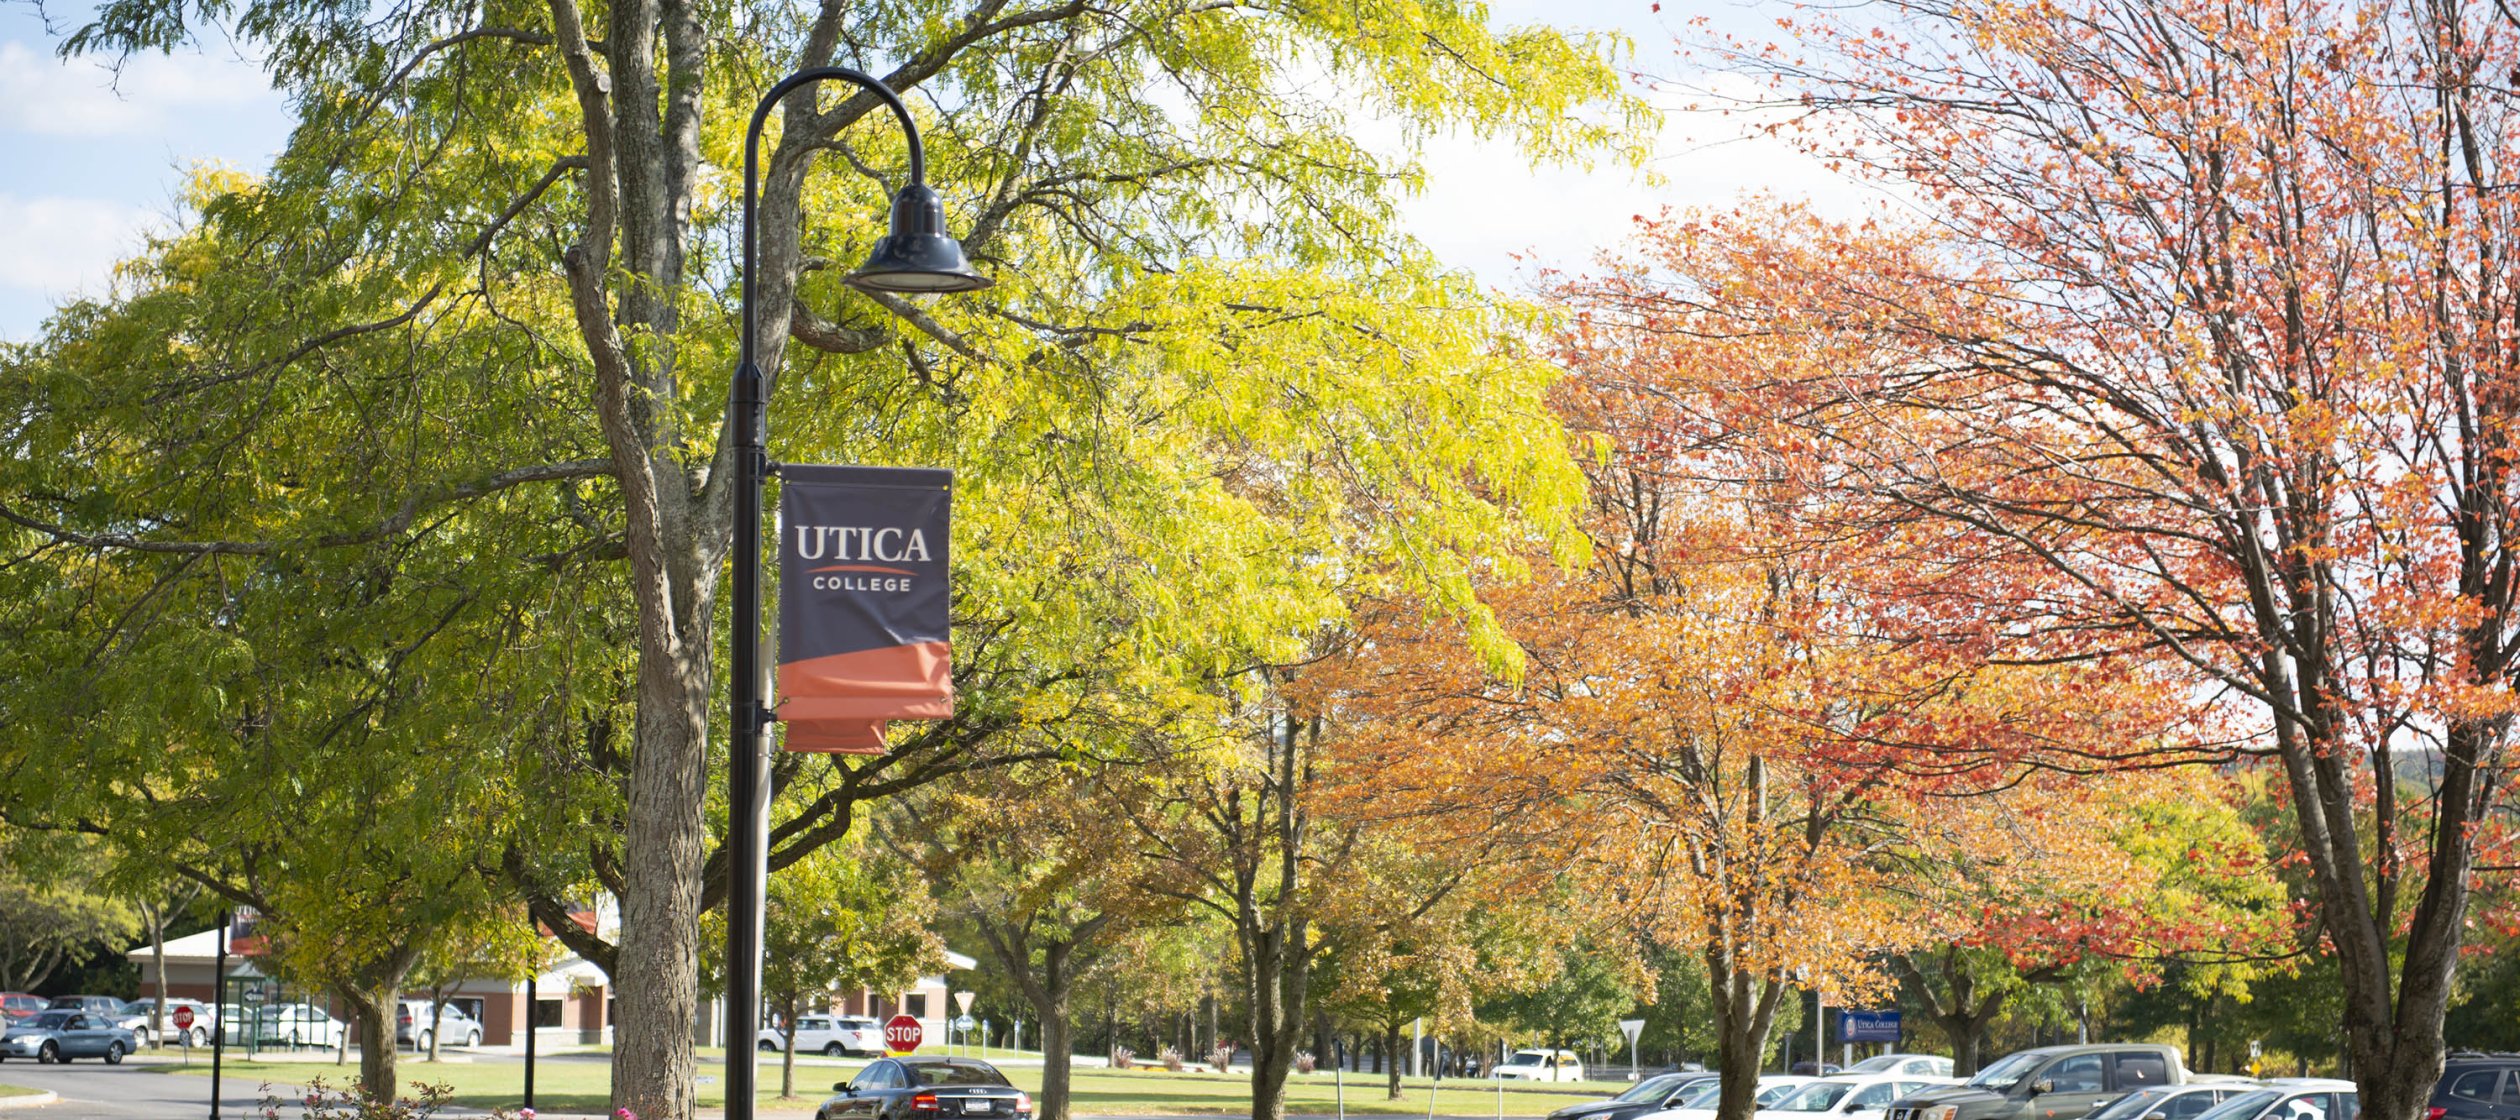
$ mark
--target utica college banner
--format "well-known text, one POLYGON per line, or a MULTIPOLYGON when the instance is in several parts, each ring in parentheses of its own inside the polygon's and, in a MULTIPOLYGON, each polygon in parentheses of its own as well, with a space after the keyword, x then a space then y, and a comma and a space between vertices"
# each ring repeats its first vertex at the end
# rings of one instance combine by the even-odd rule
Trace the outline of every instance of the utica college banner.
POLYGON ((949 639, 951 470, 783 464, 779 533, 780 617, 777 681, 787 751, 883 754, 886 720, 946 718, 953 713, 949 639))

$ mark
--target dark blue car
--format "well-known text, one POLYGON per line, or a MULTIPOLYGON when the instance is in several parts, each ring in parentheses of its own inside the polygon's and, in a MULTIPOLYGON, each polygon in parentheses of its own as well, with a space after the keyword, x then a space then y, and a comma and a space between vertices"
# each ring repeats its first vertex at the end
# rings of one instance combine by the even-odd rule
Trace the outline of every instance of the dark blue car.
POLYGON ((136 1036, 97 1013, 73 1010, 48 1010, 9 1026, 0 1037, 0 1062, 12 1057, 32 1058, 40 1063, 66 1062, 78 1057, 101 1057, 109 1064, 117 1064, 137 1047, 136 1036))

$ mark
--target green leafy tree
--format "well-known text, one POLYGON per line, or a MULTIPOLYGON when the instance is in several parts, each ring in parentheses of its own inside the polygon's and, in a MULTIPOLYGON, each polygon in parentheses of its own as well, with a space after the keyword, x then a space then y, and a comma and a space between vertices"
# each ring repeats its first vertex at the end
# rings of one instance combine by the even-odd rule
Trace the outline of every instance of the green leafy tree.
POLYGON ((953 720, 912 731, 881 761, 785 760, 777 868, 844 834, 863 801, 1005 757, 996 735, 1099 708, 1100 682, 1136 674, 1191 684, 1276 651, 1341 610, 1336 580, 1390 558, 1390 578, 1476 618, 1467 577, 1572 490, 1560 444, 1536 401, 1546 365, 1495 342, 1529 323, 1406 245, 1390 218, 1416 168, 1363 147, 1347 123, 1379 112, 1411 142, 1447 129, 1517 139, 1540 158, 1591 152, 1644 116, 1590 41, 1491 25, 1482 5, 1398 0, 1355 6, 1033 2, 721 9, 675 0, 419 3, 384 10, 333 0, 111 0, 65 42, 72 53, 168 50, 215 18, 263 55, 302 119, 267 180, 219 184, 205 206, 210 228, 153 253, 122 304, 71 308, 17 365, 58 395, 8 412, 78 418, 81 440, 119 451, 103 478, 12 481, 0 501, 43 546, 143 555, 154 570, 127 578, 125 605, 159 581, 211 581, 226 558, 364 549, 398 578, 463 583, 496 567, 449 555, 417 569, 403 545, 554 527, 563 539, 514 558, 539 586, 501 589, 632 655, 580 657, 533 684, 557 709, 523 724, 584 803, 537 820, 559 831, 499 852, 536 914, 612 975, 621 1004, 613 1102, 655 1120, 692 1114, 695 919, 724 900, 728 855, 712 846, 709 743, 720 679, 713 657, 736 474, 724 416, 740 124, 772 77, 803 66, 854 62, 909 96, 928 136, 927 167, 997 289, 948 304, 843 294, 830 263, 861 257, 907 156, 873 96, 846 89, 794 96, 772 118, 752 284, 782 457, 959 466, 963 702, 953 720), (623 899, 620 943, 562 924, 567 900, 602 888, 623 899))
POLYGON ((66 964, 75 964, 100 949, 118 949, 139 930, 139 915, 132 905, 100 886, 108 869, 99 846, 76 838, 37 835, 0 825, 0 990, 31 991, 66 964))
POLYGON ((1482 1003, 1480 1018, 1504 1023, 1532 1042, 1552 1048, 1586 1046, 1607 1050, 1625 1045, 1617 1024, 1637 1003, 1639 994, 1624 953, 1595 944, 1576 943, 1565 947, 1559 960, 1540 983, 1482 1003))
POLYGON ((437 1062, 445 1032, 436 1028, 449 996, 458 985, 473 980, 527 981, 553 962, 555 948, 526 918, 520 905, 493 909, 487 907, 464 914, 433 929, 431 942, 416 961, 409 979, 411 987, 429 992, 429 1019, 414 1026, 426 1030, 428 1061, 437 1062))
POLYGON ((1135 888, 1136 861, 1125 817, 1102 800, 1111 794, 1088 765, 1040 763, 1011 769, 986 781, 963 781, 933 790, 934 796, 896 802, 882 824, 886 847, 909 861, 937 886, 941 910, 973 932, 1037 1024, 1043 1059, 1042 1083, 1034 1114, 1042 1120, 1069 1120, 1077 984, 1135 931, 1180 920, 1179 903, 1135 888))
MULTIPOLYGON (((824 848, 773 875, 767 885, 761 982, 765 1002, 778 1009, 787 1028, 781 1067, 781 1097, 794 1097, 795 1020, 800 1011, 829 1011, 831 993, 864 988, 899 991, 924 973, 944 968, 943 944, 919 917, 935 910, 926 888, 908 869, 896 863, 862 858, 856 843, 824 848)), ((704 973, 713 988, 723 983, 722 960, 726 934, 722 912, 707 916, 704 940, 717 951, 705 960, 704 973)), ((759 1024, 745 1024, 747 1037, 759 1024)))

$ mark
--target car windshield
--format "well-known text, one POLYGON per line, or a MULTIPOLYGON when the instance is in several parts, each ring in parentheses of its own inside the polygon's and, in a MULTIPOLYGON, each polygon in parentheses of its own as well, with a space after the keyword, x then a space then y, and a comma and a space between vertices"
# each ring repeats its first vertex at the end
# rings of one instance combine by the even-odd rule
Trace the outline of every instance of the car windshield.
POLYGON ((2127 1117, 2137 1120, 2151 1112, 2174 1091, 2166 1087, 2159 1087, 2134 1091, 2088 1114, 2084 1120, 2122 1120, 2127 1117))
POLYGON ((1720 1091, 1720 1079, 1710 1079, 1696 1085, 1689 1086, 1666 1106, 1674 1109, 1691 1108, 1712 1108, 1720 1091))
POLYGON ((30 1026, 46 1029, 66 1029, 67 1025, 76 1012, 70 1011, 48 1011, 34 1016, 29 1022, 30 1026))
POLYGON ((1667 1093, 1683 1079, 1684 1075, 1676 1074, 1665 1074, 1645 1079, 1613 1099, 1622 1102, 1636 1102, 1655 1098, 1667 1093))
POLYGON ((2283 1092, 2279 1090, 2257 1090, 2240 1094, 2199 1115, 2195 1120, 2246 1120, 2253 1117, 2282 1098, 2283 1092))
POLYGON ((1971 1087, 2000 1091, 2008 1089, 2020 1082, 2031 1070, 2046 1058, 2045 1054, 2027 1051, 2007 1056, 1980 1072, 1965 1084, 1971 1087))
POLYGON ((992 1066, 976 1064, 953 1063, 913 1066, 920 1083, 931 1086, 1005 1086, 1010 1083, 992 1066))
POLYGON ((1902 1055, 1880 1055, 1862 1060, 1846 1068, 1848 1073, 1891 1072, 1907 1059, 1902 1055))
POLYGON ((1837 1081, 1820 1081, 1801 1086, 1770 1107, 1772 1111, 1801 1112, 1825 1112, 1836 1106, 1854 1087, 1853 1082, 1837 1081))
POLYGON ((1542 1055, 1535 1052, 1518 1052, 1510 1057, 1502 1064, 1506 1066, 1536 1066, 1541 1063, 1542 1055))
POLYGON ((1777 1101, 1810 1083, 1803 1081, 1795 1081, 1763 1087, 1757 1093, 1753 1102, 1761 1109, 1770 1108, 1777 1101))

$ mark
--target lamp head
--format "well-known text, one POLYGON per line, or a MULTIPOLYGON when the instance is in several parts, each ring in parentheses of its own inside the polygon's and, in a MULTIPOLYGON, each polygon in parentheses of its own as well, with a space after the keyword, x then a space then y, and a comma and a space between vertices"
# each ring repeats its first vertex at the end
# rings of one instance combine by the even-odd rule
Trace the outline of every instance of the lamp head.
POLYGON ((862 291, 900 295, 975 291, 990 286, 994 281, 973 271, 957 241, 945 233, 943 205, 935 191, 923 183, 913 183, 899 191, 892 203, 889 234, 877 242, 867 261, 843 281, 862 291))

